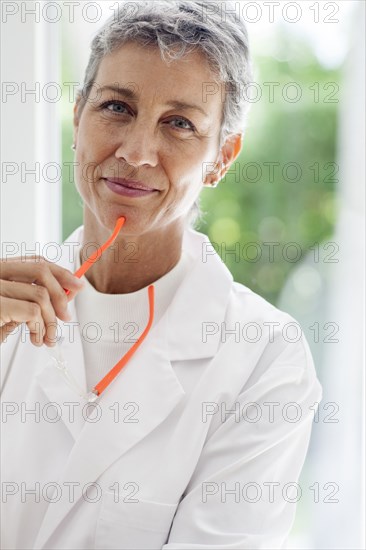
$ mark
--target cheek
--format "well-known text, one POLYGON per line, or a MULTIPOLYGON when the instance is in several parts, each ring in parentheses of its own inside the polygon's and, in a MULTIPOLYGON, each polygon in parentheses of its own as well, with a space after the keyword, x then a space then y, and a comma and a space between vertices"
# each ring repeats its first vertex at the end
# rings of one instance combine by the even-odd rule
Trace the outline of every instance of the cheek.
POLYGON ((177 180, 182 181, 182 185, 197 185, 202 179, 202 172, 203 160, 206 156, 206 151, 202 151, 202 147, 197 143, 195 147, 188 146, 183 150, 177 150, 172 154, 168 156, 164 156, 164 162, 166 166, 170 166, 173 174, 176 176, 173 181, 177 180))
POLYGON ((111 155, 111 146, 108 142, 108 138, 98 130, 95 126, 90 123, 86 117, 79 127, 78 144, 76 154, 77 170, 79 185, 85 188, 102 177, 102 167, 103 161, 111 155))
POLYGON ((178 205, 181 205, 184 209, 190 207, 191 205, 196 199, 202 188, 200 177, 200 169, 191 169, 187 168, 183 171, 174 179, 170 179, 175 183, 170 191, 171 201, 178 205))
POLYGON ((202 189, 204 180, 203 173, 204 161, 205 155, 196 149, 196 151, 191 150, 191 154, 183 154, 168 158, 164 157, 162 161, 163 168, 170 183, 169 196, 169 200, 177 204, 181 204, 185 206, 190 206, 196 199, 202 189))
POLYGON ((83 121, 80 125, 79 134, 79 139, 81 142, 81 150, 84 156, 89 158, 98 154, 105 145, 104 145, 106 141, 105 136, 96 126, 92 124, 88 117, 85 117, 83 121))

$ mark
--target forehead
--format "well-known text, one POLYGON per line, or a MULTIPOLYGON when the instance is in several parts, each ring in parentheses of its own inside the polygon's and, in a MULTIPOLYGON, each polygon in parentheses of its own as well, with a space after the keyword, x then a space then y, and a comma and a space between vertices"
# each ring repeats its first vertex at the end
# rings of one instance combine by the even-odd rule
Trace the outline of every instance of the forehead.
POLYGON ((144 46, 131 42, 108 54, 101 60, 95 82, 99 87, 108 86, 130 87, 141 99, 148 97, 161 102, 174 100, 183 102, 188 100, 206 109, 220 111, 224 97, 224 84, 218 81, 216 75, 211 69, 207 60, 203 53, 197 50, 188 54, 181 59, 167 62, 161 59, 160 49, 153 46, 144 46))

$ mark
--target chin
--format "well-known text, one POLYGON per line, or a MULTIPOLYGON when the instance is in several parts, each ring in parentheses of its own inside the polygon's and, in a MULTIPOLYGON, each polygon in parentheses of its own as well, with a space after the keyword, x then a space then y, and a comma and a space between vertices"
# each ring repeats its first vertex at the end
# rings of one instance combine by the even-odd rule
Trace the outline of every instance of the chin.
MULTIPOLYGON (((115 225, 119 217, 124 217, 125 221, 120 231, 121 236, 124 235, 138 235, 144 233, 146 229, 146 216, 142 215, 130 208, 122 207, 115 207, 117 208, 112 208, 107 220, 105 220, 106 224, 112 232, 115 227, 115 225)), ((106 218, 103 216, 104 220, 106 218)))

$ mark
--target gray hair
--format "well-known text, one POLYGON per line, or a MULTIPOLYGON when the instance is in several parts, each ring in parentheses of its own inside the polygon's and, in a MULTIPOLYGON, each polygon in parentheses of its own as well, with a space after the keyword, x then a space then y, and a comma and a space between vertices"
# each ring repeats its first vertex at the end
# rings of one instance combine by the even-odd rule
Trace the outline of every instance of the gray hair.
MULTIPOLYGON (((249 53, 248 34, 242 17, 237 21, 235 13, 236 3, 228 0, 213 1, 199 0, 136 0, 132 2, 122 2, 117 10, 105 23, 92 40, 90 58, 86 69, 83 87, 79 92, 81 96, 80 110, 83 108, 93 86, 101 60, 107 54, 121 47, 124 43, 134 41, 144 46, 156 45, 160 50, 161 57, 166 63, 179 59, 197 49, 204 54, 216 79, 214 84, 224 83, 226 91, 219 139, 220 149, 228 135, 245 132, 247 116, 250 104, 247 100, 245 91, 252 78, 252 67, 249 53)), ((199 221, 201 213, 198 199, 193 206, 188 217, 188 223, 193 226, 199 221)))

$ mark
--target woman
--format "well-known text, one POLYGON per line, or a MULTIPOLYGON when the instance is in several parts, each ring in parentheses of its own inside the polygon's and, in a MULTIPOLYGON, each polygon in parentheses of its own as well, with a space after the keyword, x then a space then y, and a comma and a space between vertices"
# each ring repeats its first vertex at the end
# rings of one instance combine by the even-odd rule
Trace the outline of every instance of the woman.
POLYGON ((190 228, 202 187, 215 187, 241 151, 246 105, 242 92, 251 77, 246 28, 230 14, 207 8, 204 2, 171 1, 134 2, 111 17, 94 39, 83 88, 74 108, 74 141, 77 189, 84 202, 84 222, 62 246, 63 256, 58 265, 39 259, 1 261, 3 414, 3 548, 130 548, 282 548, 293 523, 299 478, 308 447, 314 406, 322 397, 308 345, 292 318, 234 280, 206 236, 190 228), (87 391, 103 378, 143 333, 149 316, 148 285, 155 287, 154 321, 148 336, 123 369, 92 406, 76 389, 87 391), (72 275, 93 251, 107 240, 121 216, 126 220, 112 247, 108 248, 81 280, 72 275), (75 383, 67 384, 50 356, 56 340, 75 383))

